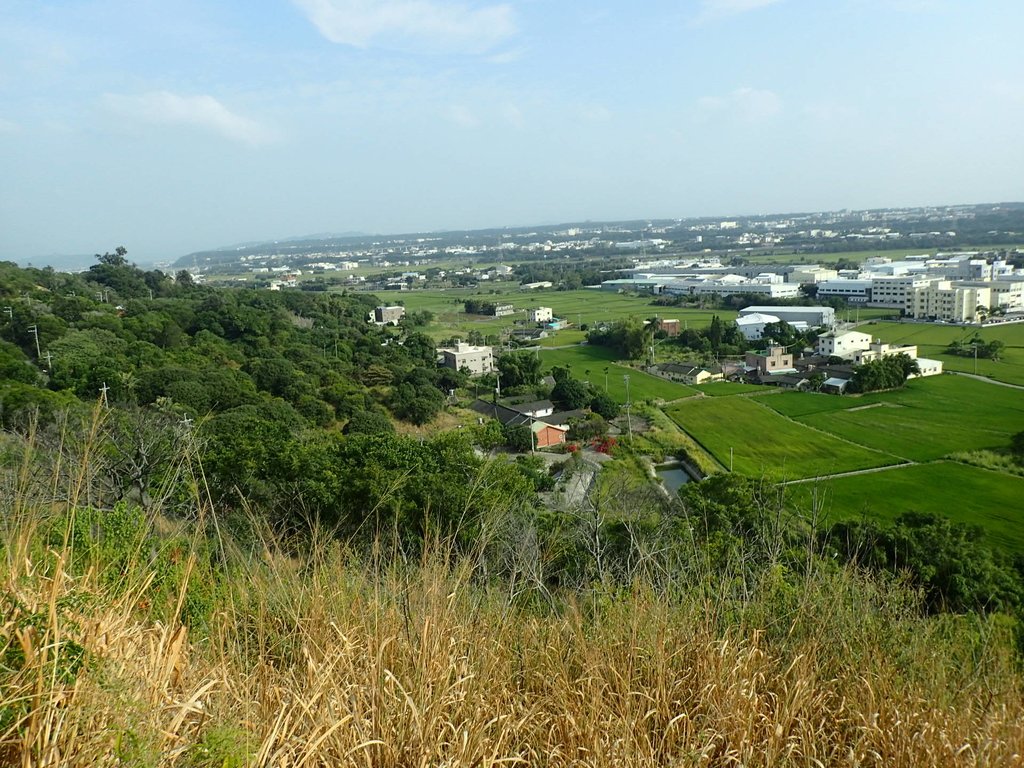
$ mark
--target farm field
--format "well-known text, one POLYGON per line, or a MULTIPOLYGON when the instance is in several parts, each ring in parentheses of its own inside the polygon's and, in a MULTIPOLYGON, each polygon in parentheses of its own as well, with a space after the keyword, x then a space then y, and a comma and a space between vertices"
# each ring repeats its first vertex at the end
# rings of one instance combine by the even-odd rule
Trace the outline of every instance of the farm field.
POLYGON ((678 403, 665 409, 666 413, 717 458, 725 467, 729 467, 731 449, 734 471, 744 474, 790 480, 851 471, 898 463, 899 459, 884 452, 849 443, 786 418, 760 403, 776 399, 779 395, 767 398, 735 397, 702 398, 678 403))
POLYGON ((1009 383, 1024 385, 1024 323, 1010 323, 985 327, 945 325, 916 323, 879 322, 861 326, 857 329, 891 343, 905 343, 918 345, 919 356, 941 360, 946 369, 978 374, 1009 383), (978 359, 976 370, 974 358, 948 355, 943 352, 951 342, 970 338, 978 331, 985 341, 1000 340, 1006 344, 999 362, 982 359, 978 359))
POLYGON ((937 462, 924 465, 906 466, 880 472, 798 484, 787 487, 787 496, 797 509, 809 509, 812 491, 822 499, 827 520, 867 518, 891 520, 908 511, 939 512, 956 521, 983 526, 992 543, 1017 553, 1024 553, 1024 479, 954 462, 937 462))
MULTIPOLYGON (((517 321, 525 322, 527 310, 538 307, 551 307, 555 316, 570 321, 573 325, 611 322, 634 316, 645 318, 656 316, 674 318, 701 328, 709 325, 713 316, 717 314, 725 322, 737 317, 737 311, 686 309, 654 305, 650 297, 626 295, 597 289, 522 291, 516 284, 499 284, 494 287, 440 290, 414 290, 379 298, 403 304, 410 311, 430 310, 436 317, 425 331, 437 340, 460 333, 467 334, 474 329, 485 334, 498 333, 501 329, 513 327, 517 321), (463 313, 463 301, 469 297, 512 303, 517 310, 514 315, 501 318, 483 318, 463 313)), ((544 347, 576 342, 580 337, 571 337, 565 342, 559 336, 567 331, 553 333, 543 341, 544 347)))
POLYGON ((935 460, 956 451, 1005 447, 1013 433, 1024 429, 1024 392, 951 374, 911 382, 901 391, 870 394, 856 397, 839 397, 809 393, 783 393, 776 397, 759 399, 768 407, 800 422, 857 443, 915 461, 935 460))
POLYGON ((554 366, 568 366, 574 378, 590 382, 597 389, 605 389, 605 368, 608 368, 607 383, 609 396, 621 403, 626 403, 626 389, 623 375, 630 375, 630 396, 633 401, 660 399, 669 401, 692 395, 696 392, 690 387, 642 372, 617 363, 617 357, 613 351, 603 347, 582 345, 566 349, 540 350, 540 356, 546 373, 554 366))

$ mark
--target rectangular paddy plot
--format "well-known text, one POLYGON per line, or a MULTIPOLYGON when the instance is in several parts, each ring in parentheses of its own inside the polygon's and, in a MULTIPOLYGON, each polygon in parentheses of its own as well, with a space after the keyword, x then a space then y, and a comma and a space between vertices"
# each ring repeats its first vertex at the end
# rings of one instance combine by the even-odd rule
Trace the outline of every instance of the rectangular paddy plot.
POLYGON ((814 481, 787 486, 787 497, 796 509, 810 509, 812 493, 816 494, 828 521, 865 518, 889 521, 909 511, 940 513, 954 520, 983 527, 990 543, 1024 555, 1024 479, 954 462, 938 462, 930 464, 899 467, 879 472, 814 481))
POLYGON ((859 444, 915 461, 934 460, 958 451, 1006 447, 1013 433, 1024 430, 1024 391, 951 375, 912 381, 901 391, 869 394, 857 397, 824 395, 807 393, 785 393, 775 397, 760 399, 765 405, 800 422, 859 444))
POLYGON ((659 399, 669 401, 693 395, 695 391, 690 387, 617 364, 614 351, 602 347, 584 345, 563 349, 540 350, 540 355, 545 373, 555 366, 568 366, 574 378, 589 382, 600 391, 605 389, 605 368, 608 368, 608 394, 619 403, 626 403, 626 387, 623 376, 630 375, 629 389, 631 401, 659 399))
POLYGON ((886 453, 850 443, 807 427, 784 417, 761 404, 778 396, 768 398, 732 397, 706 398, 685 401, 666 408, 666 413, 717 458, 723 466, 729 467, 731 448, 734 471, 749 475, 789 480, 865 469, 898 463, 899 459, 886 453))

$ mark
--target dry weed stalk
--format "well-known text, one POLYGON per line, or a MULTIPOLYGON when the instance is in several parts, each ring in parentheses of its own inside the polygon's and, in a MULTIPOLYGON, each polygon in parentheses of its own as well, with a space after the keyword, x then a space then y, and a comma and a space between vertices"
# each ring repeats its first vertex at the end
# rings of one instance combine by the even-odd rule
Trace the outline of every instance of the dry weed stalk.
POLYGON ((77 571, 68 536, 56 547, 40 534, 54 506, 36 504, 9 521, 0 562, 0 764, 27 766, 293 766, 637 766, 970 766, 1019 764, 1024 741, 1024 698, 1012 646, 998 621, 980 620, 966 628, 981 635, 972 645, 945 625, 904 610, 893 585, 879 585, 853 573, 820 571, 812 574, 792 615, 770 625, 750 617, 768 615, 771 601, 752 612, 727 601, 726 590, 674 588, 671 595, 638 581, 632 588, 596 586, 587 594, 528 604, 502 586, 482 582, 473 561, 434 545, 420 563, 366 561, 327 539, 302 559, 280 550, 268 536, 261 550, 243 552, 220 540, 221 580, 205 623, 188 625, 184 610, 209 551, 195 538, 163 614, 153 604, 159 568, 148 552, 136 551, 123 579, 112 583, 95 564, 77 571))

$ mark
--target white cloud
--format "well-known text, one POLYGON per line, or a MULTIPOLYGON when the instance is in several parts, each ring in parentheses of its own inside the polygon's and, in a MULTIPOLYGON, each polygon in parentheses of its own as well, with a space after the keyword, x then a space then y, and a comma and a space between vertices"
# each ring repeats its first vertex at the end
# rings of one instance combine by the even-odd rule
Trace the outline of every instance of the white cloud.
POLYGON ((447 118, 456 125, 465 129, 475 129, 480 127, 481 123, 480 119, 469 109, 462 105, 451 105, 447 111, 447 118))
POLYGON ((364 48, 374 45, 404 49, 477 54, 487 52, 516 33, 516 25, 511 7, 503 3, 475 8, 464 4, 434 0, 294 0, 324 36, 332 42, 364 48))
POLYGON ((231 111, 215 98, 209 95, 181 95, 165 91, 157 91, 135 96, 108 94, 104 97, 105 104, 116 113, 128 118, 147 123, 188 125, 212 131, 228 139, 253 146, 264 144, 274 140, 274 134, 260 123, 231 111))
POLYGON ((610 120, 612 116, 611 112, 605 105, 599 104, 588 104, 580 106, 578 114, 579 119, 588 122, 602 123, 610 120))
POLYGON ((699 12, 694 23, 704 23, 734 16, 775 4, 781 0, 702 0, 699 12))
POLYGON ((735 90, 725 96, 705 97, 698 100, 698 106, 705 115, 722 114, 729 115, 741 120, 754 123, 763 122, 780 114, 782 110, 782 101, 776 93, 770 90, 761 90, 744 87, 735 90))
POLYGON ((526 126, 526 119, 521 109, 513 103, 506 103, 501 106, 500 112, 504 120, 514 128, 518 130, 523 130, 526 126))

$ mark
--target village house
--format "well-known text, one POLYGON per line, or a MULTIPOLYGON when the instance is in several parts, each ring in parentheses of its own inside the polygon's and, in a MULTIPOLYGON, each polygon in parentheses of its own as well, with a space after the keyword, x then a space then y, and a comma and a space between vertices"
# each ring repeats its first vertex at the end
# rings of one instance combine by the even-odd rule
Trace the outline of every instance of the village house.
POLYGON ((548 401, 541 401, 519 405, 506 405, 478 400, 471 404, 470 408, 483 416, 496 419, 503 425, 525 426, 530 429, 534 448, 545 448, 565 444, 570 427, 561 418, 562 414, 552 413, 553 405, 548 401), (540 417, 524 409, 531 409, 535 412, 545 414, 540 417))
POLYGON ((816 354, 828 357, 840 357, 846 359, 852 359, 857 352, 868 350, 872 342, 872 336, 856 331, 832 331, 818 336, 815 349, 816 354))
POLYGON ((680 363, 663 363, 654 367, 651 372, 669 379, 691 385, 723 380, 723 373, 721 367, 716 365, 708 366, 692 362, 684 362, 680 363))
POLYGON ((373 322, 379 325, 399 325, 400 320, 404 317, 406 311, 404 306, 393 305, 395 306, 379 306, 375 308, 373 315, 373 322))
POLYGON ((755 371, 759 374, 789 373, 794 371, 794 357, 792 353, 787 353, 782 346, 773 345, 764 351, 747 352, 744 357, 745 367, 751 372, 755 371))
POLYGON ((454 348, 442 348, 438 350, 442 358, 442 365, 455 370, 468 369, 471 375, 478 375, 494 371, 494 362, 493 351, 490 346, 476 346, 458 342, 454 348))

